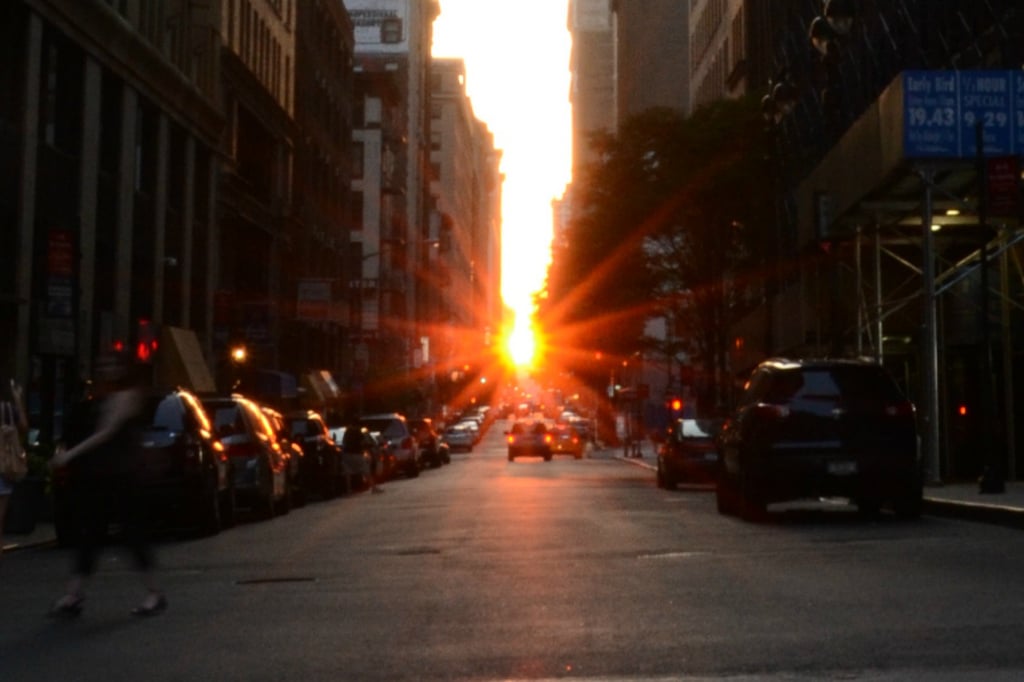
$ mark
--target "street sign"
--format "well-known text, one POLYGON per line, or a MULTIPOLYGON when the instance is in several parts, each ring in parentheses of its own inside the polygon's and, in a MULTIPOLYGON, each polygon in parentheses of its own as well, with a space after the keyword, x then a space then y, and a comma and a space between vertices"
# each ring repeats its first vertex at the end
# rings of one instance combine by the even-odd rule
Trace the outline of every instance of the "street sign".
POLYGON ((1024 72, 1013 70, 934 71, 907 71, 903 73, 904 107, 904 156, 908 158, 972 158, 977 156, 976 127, 981 123, 983 135, 983 152, 985 156, 1005 156, 1024 152, 1024 72))

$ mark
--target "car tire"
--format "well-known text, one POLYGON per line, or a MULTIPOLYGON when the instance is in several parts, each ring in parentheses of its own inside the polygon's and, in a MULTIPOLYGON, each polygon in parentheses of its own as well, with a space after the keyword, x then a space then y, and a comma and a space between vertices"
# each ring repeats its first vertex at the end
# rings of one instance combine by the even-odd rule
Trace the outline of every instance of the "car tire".
POLYGON ((543 457, 544 461, 548 462, 552 461, 553 457, 550 453, 549 454, 545 454, 543 457))
POLYGON ((749 522, 756 523, 762 522, 765 518, 766 512, 766 505, 763 499, 757 490, 751 478, 747 475, 741 472, 739 483, 739 494, 738 498, 739 506, 739 513, 740 517, 749 522))
POLYGON ((510 462, 514 462, 515 458, 515 456, 511 453, 509 453, 507 457, 508 461, 510 462))
POLYGON ((677 481, 673 474, 664 466, 663 462, 660 458, 658 461, 658 472, 660 476, 661 484, 661 488, 668 490, 675 490, 677 487, 677 481))
POLYGON ((881 507, 880 501, 876 498, 870 497, 865 497, 855 500, 856 507, 859 515, 867 519, 875 519, 880 515, 881 507))
POLYGON ((220 498, 219 502, 221 506, 221 523, 223 528, 229 528, 235 526, 236 512, 236 502, 233 484, 229 489, 220 493, 220 498))
POLYGON ((923 496, 919 493, 912 493, 902 498, 895 500, 893 504, 893 512, 898 518, 906 520, 916 519, 921 516, 923 508, 923 496))
POLYGON ((413 459, 410 464, 406 468, 405 473, 408 478, 417 478, 420 474, 420 467, 416 459, 413 459))
POLYGON ((736 514, 736 490, 735 486, 728 476, 723 472, 719 477, 715 487, 716 507, 719 514, 731 516, 736 514))
POLYGON ((217 535, 222 530, 221 503, 218 493, 216 478, 205 481, 199 503, 195 511, 196 525, 196 531, 200 536, 205 537, 217 535))

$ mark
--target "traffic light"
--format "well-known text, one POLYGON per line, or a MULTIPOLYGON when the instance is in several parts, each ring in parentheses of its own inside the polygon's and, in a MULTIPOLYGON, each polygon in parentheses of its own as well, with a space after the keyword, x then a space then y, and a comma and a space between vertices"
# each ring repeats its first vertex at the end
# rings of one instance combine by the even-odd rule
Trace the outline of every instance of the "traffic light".
POLYGON ((140 363, 149 364, 153 361, 154 355, 158 348, 156 325, 149 320, 144 318, 137 319, 136 330, 135 359, 140 363))

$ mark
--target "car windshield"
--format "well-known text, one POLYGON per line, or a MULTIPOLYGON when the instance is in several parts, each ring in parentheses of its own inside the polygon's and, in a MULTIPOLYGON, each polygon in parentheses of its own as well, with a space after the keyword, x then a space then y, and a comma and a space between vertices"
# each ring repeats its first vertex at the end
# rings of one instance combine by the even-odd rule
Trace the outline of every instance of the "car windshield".
POLYGON ((366 427, 369 431, 376 431, 382 434, 386 438, 390 440, 402 439, 408 435, 408 431, 406 426, 400 419, 384 418, 369 418, 361 421, 362 426, 366 427))

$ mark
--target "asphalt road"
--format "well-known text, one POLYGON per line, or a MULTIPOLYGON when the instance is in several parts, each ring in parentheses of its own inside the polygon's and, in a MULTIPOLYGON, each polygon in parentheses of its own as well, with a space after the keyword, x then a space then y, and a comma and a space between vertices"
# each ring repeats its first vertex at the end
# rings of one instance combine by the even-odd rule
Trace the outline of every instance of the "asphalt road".
POLYGON ((362 494, 313 504, 271 521, 246 523, 210 539, 164 541, 158 551, 171 608, 158 618, 139 621, 127 614, 141 592, 124 554, 107 552, 79 620, 55 623, 43 614, 61 588, 71 559, 64 550, 42 549, 4 555, 0 563, 0 681, 29 680, 481 680, 570 679, 611 681, 716 679, 969 680, 1024 679, 1024 606, 1024 536, 1017 530, 945 519, 866 521, 844 509, 819 505, 792 509, 759 526, 717 515, 708 489, 658 490, 652 472, 604 456, 506 461, 499 422, 473 454, 454 454, 452 464, 414 479, 389 482, 383 495, 362 494))

